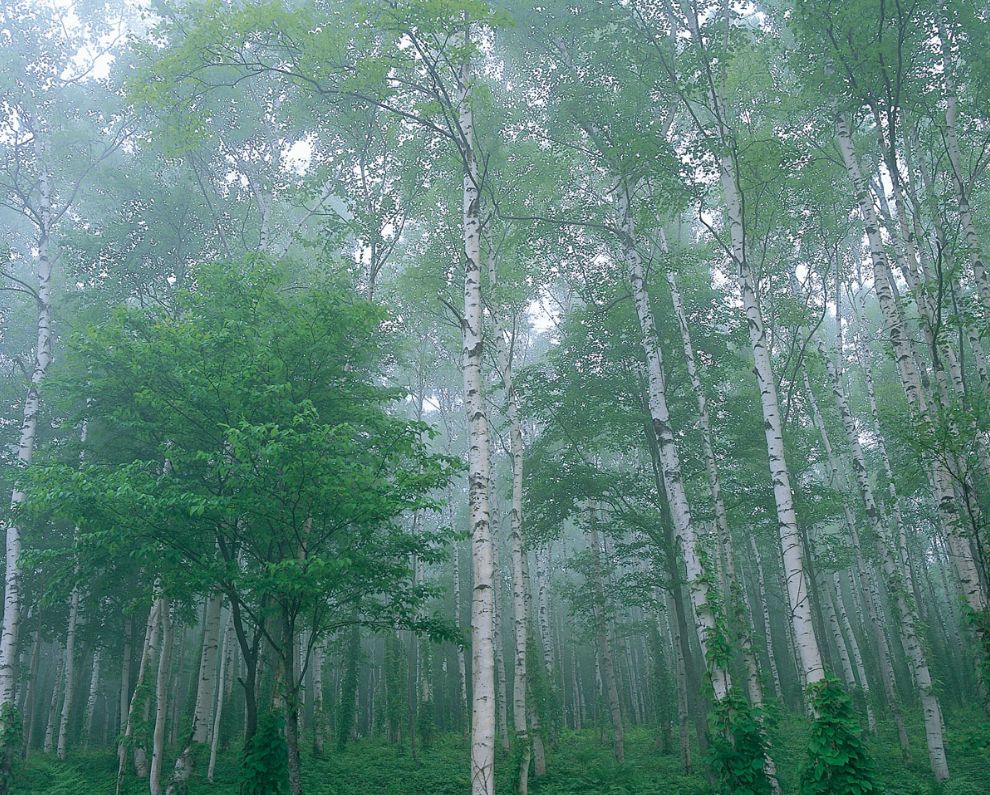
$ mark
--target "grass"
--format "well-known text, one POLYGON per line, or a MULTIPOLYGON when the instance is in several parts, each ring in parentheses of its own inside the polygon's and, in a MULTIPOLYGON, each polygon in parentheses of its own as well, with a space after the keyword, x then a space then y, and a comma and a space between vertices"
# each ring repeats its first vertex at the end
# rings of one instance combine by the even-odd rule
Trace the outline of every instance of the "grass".
MULTIPOLYGON (((398 747, 377 739, 362 740, 342 753, 330 752, 324 758, 304 757, 304 792, 308 795, 462 795, 469 792, 466 740, 458 735, 441 736, 414 761, 407 747, 398 747)), ((658 753, 649 730, 633 729, 627 733, 626 762, 621 766, 613 760, 607 736, 603 742, 596 731, 565 732, 558 747, 549 752, 547 777, 532 781, 531 795, 703 795, 711 791, 702 773, 683 774, 678 756, 658 753)), ((908 763, 901 759, 893 726, 883 724, 869 743, 886 795, 987 795, 990 791, 990 724, 982 714, 954 715, 946 735, 953 778, 942 787, 931 782, 921 723, 909 726, 915 758, 908 763)), ((117 759, 111 750, 72 753, 65 762, 36 753, 21 770, 13 795, 113 795, 117 759)), ((784 793, 795 793, 807 730, 805 722, 788 716, 774 731, 775 754, 784 793)), ((209 785, 198 777, 189 788, 190 795, 237 795, 237 754, 228 753, 219 760, 215 785, 209 785)), ((147 794, 147 783, 128 777, 126 795, 147 794)), ((500 758, 497 770, 501 772, 500 792, 508 794, 507 758, 500 758)))

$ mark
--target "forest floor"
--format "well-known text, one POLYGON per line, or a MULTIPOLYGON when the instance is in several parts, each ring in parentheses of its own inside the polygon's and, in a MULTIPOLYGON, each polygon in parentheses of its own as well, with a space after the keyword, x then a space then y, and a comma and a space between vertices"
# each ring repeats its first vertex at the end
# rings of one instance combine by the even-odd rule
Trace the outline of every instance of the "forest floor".
MULTIPOLYGON (((658 753, 652 732, 634 728, 627 733, 625 765, 615 763, 608 740, 594 730, 564 733, 558 746, 549 753, 547 777, 531 781, 531 795, 704 795, 710 791, 702 773, 683 774, 678 755, 658 753)), ((444 735, 413 762, 408 750, 375 739, 358 741, 342 753, 328 753, 324 758, 304 757, 304 792, 308 795, 463 795, 468 792, 466 740, 458 735, 444 735)), ((870 747, 876 761, 883 794, 890 795, 988 795, 990 791, 990 724, 979 714, 956 714, 948 722, 947 739, 952 780, 941 787, 934 785, 929 775, 921 725, 910 726, 915 759, 909 764, 901 759, 893 726, 881 724, 879 733, 870 739, 870 747)), ((37 753, 19 773, 13 795, 113 795, 117 757, 106 751, 73 753, 65 762, 37 753)), ((806 722, 788 718, 773 731, 783 793, 795 793, 806 740, 806 722)), ((198 780, 189 788, 189 795, 237 795, 237 755, 232 753, 221 758, 214 786, 198 780)), ((124 791, 129 795, 147 794, 147 785, 130 777, 124 791)), ((506 759, 501 762, 502 775, 506 777, 506 759)))

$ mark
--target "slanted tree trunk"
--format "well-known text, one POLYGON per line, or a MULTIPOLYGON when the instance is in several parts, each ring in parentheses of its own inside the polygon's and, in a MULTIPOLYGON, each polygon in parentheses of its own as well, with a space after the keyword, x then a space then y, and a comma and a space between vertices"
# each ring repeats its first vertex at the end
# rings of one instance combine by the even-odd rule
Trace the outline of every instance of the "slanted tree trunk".
POLYGON ((176 760, 172 779, 167 789, 167 795, 176 795, 184 790, 186 783, 192 775, 195 762, 194 750, 196 745, 204 745, 209 741, 214 697, 217 657, 219 649, 220 625, 222 598, 219 593, 211 593, 207 600, 204 618, 204 629, 196 694, 191 731, 183 749, 176 760))
MULTIPOLYGON (((836 123, 837 143, 858 204, 868 240, 874 277, 874 286, 894 355, 897 371, 910 408, 916 420, 924 426, 930 425, 929 402, 921 381, 899 309, 895 301, 891 287, 891 275, 876 216, 853 146, 850 129, 844 116, 838 115, 836 123)), ((960 519, 951 473, 941 456, 935 456, 931 462, 932 484, 941 524, 947 540, 951 559, 968 606, 981 617, 987 609, 987 599, 971 549, 960 519)), ((981 630, 977 629, 981 647, 980 655, 985 658, 987 641, 981 630)))
POLYGON ((944 26, 940 20, 939 29, 939 38, 945 59, 942 75, 945 88, 945 133, 944 138, 959 215, 960 227, 965 241, 966 251, 973 273, 973 278, 985 312, 990 312, 990 278, 983 260, 982 249, 973 219, 962 162, 957 130, 958 105, 954 80, 954 66, 951 61, 951 45, 944 26))
MULTIPOLYGON (((842 506, 844 519, 854 554, 855 565, 861 581, 865 587, 864 597, 868 616, 877 651, 877 659, 886 700, 897 727, 900 747, 905 761, 910 761, 910 746, 897 694, 891 649, 885 633, 880 594, 870 586, 860 536, 852 510, 848 502, 844 501, 842 506)), ((829 467, 832 473, 833 486, 843 492, 848 492, 848 487, 844 471, 840 467, 838 458, 830 441, 827 429, 805 367, 802 372, 804 386, 814 425, 818 430, 823 443, 829 467)), ((859 451, 859 458, 853 452, 853 468, 863 466, 862 474, 865 478, 865 466, 852 418, 833 364, 824 349, 820 349, 833 376, 833 388, 840 399, 840 411, 847 426, 847 441, 859 451)), ((874 503, 874 529, 883 546, 884 528, 876 526, 878 514, 874 503)), ((872 489, 868 497, 872 501, 872 489)))
POLYGON ((220 739, 222 717, 225 698, 229 695, 233 677, 233 656, 234 646, 232 634, 232 616, 228 613, 223 636, 218 684, 216 691, 216 704, 210 741, 210 753, 207 774, 208 783, 213 783, 214 774, 220 739))
MULTIPOLYGON (((743 605, 744 596, 735 571, 735 557, 725 504, 722 496, 721 481, 712 436, 712 431, 704 388, 699 375, 686 312, 675 273, 672 269, 667 269, 667 279, 678 323, 685 362, 698 407, 698 423, 702 433, 702 446, 712 503, 715 515, 716 547, 719 562, 720 584, 723 602, 727 607, 726 613, 732 622, 735 636, 739 643, 746 674, 747 690, 751 704, 762 708, 764 697, 759 669, 752 645, 752 627, 743 605)), ((775 793, 779 793, 776 765, 768 748, 765 771, 775 793)), ((666 251, 666 238, 661 234, 661 241, 666 251)))
MULTIPOLYGON (((146 681, 149 669, 153 664, 159 648, 161 625, 159 619, 163 603, 156 581, 155 594, 149 614, 135 686, 128 705, 121 704, 123 727, 118 747, 118 769, 116 787, 116 795, 120 795, 124 780, 128 751, 134 739, 138 722, 147 720, 148 691, 146 681)), ((138 776, 143 778, 146 774, 146 757, 142 744, 143 736, 133 748, 135 766, 138 776)), ((140 728, 143 735, 144 726, 140 728)))
POLYGON ((731 683, 723 661, 715 658, 711 652, 719 631, 712 605, 718 598, 704 572, 696 534, 682 477, 680 461, 668 408, 666 380, 653 312, 650 303, 641 257, 637 248, 631 206, 632 187, 623 180, 617 191, 617 213, 621 228, 622 244, 640 327, 641 343, 647 364, 648 388, 648 405, 654 433, 657 439, 662 480, 679 546, 686 566, 688 587, 697 622, 698 638, 716 699, 720 701, 728 695, 731 683))
MULTIPOLYGON (((837 613, 840 620, 840 624, 848 641, 848 646, 852 659, 863 693, 869 730, 875 732, 877 727, 872 700, 871 689, 859 644, 851 623, 842 590, 842 579, 839 571, 835 571, 833 575, 837 613)), ((854 583, 850 582, 850 587, 855 588, 854 583)))
POLYGON ((785 579, 791 610, 791 620, 804 686, 809 686, 824 678, 824 668, 812 618, 809 583, 805 568, 805 549, 797 524, 790 479, 790 472, 785 458, 782 427, 777 390, 766 340, 763 317, 757 299, 753 279, 745 252, 742 206, 731 159, 727 153, 720 160, 721 182, 730 226, 731 252, 737 271, 748 327, 755 372, 759 385, 766 442, 778 524, 785 579))
MULTIPOLYGON (((52 269, 49 249, 52 218, 50 185, 42 136, 34 133, 36 153, 41 166, 38 184, 40 196, 36 243, 38 270, 38 280, 36 293, 37 327, 33 369, 24 403, 16 459, 18 468, 26 467, 32 461, 41 406, 40 389, 51 362, 51 281, 52 269)), ((7 521, 5 525, 4 609, 0 631, 0 728, 9 729, 18 721, 16 714, 16 672, 21 605, 21 535, 16 523, 7 521)), ((6 793, 13 760, 19 749, 2 747, 0 753, 0 790, 6 793)), ((26 495, 16 480, 11 495, 11 508, 15 509, 25 501, 26 495)))
MULTIPOLYGON (((934 691, 933 683, 925 652, 919 638, 919 621, 910 590, 909 576, 899 555, 895 533, 900 533, 890 516, 883 516, 867 471, 866 460, 859 439, 859 432, 851 412, 839 370, 824 350, 820 348, 842 421, 855 478, 873 531, 876 537, 887 587, 893 596, 900 633, 921 701, 931 768, 936 781, 948 780, 949 774, 942 731, 943 722, 940 704, 934 691)), ((900 724, 899 728, 903 750, 905 734, 900 724)), ((897 505, 895 492, 893 505, 897 505)))

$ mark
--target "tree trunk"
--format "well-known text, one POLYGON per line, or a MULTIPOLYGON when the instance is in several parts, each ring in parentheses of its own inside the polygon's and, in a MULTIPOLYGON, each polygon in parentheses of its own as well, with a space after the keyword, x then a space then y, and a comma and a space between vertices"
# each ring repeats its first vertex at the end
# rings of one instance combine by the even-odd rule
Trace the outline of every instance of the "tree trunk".
POLYGON ((548 676, 552 676, 554 668, 554 651, 550 623, 549 574, 550 550, 549 545, 542 545, 535 551, 536 569, 537 605, 538 624, 541 641, 541 649, 544 663, 548 676))
POLYGON ((59 697, 62 691, 59 685, 63 675, 65 663, 64 647, 58 646, 57 659, 55 675, 49 707, 43 746, 43 751, 47 754, 51 754, 55 747, 55 728, 58 715, 59 697))
POLYGON ((670 641, 674 654, 677 697, 677 709, 680 752, 682 767, 686 776, 692 772, 692 763, 689 730, 689 710, 687 676, 686 662, 683 651, 678 622, 674 619, 674 596, 667 591, 666 596, 667 604, 668 628, 670 635, 670 641))
POLYGON ((589 528, 593 583, 595 594, 594 604, 595 622, 600 665, 613 731, 613 751, 618 762, 624 762, 624 731, 611 644, 607 623, 606 600, 601 560, 601 547, 597 528, 596 511, 592 506, 589 510, 589 528))
POLYGON ((721 180, 730 229, 732 258, 737 269, 754 361, 754 370, 759 384, 767 450, 777 516, 785 579, 791 611, 791 621, 805 687, 820 681, 824 676, 824 668, 812 618, 809 583, 805 570, 806 554, 801 536, 798 530, 788 467, 785 456, 779 401, 764 329, 764 324, 746 254, 741 200, 730 157, 724 154, 720 161, 721 180))
POLYGON ((168 708, 168 687, 174 632, 169 600, 164 595, 161 599, 160 619, 161 623, 162 646, 158 662, 158 669, 156 679, 156 705, 155 720, 153 732, 152 753, 149 782, 150 795, 161 795, 161 773, 164 761, 166 720, 168 708))
MULTIPOLYGON (((37 331, 32 374, 24 403, 16 459, 18 468, 26 467, 32 461, 41 406, 40 388, 51 362, 51 262, 49 250, 51 223, 51 195, 44 148, 41 136, 35 133, 34 140, 37 157, 41 166, 38 184, 40 201, 36 243, 38 264, 37 307, 37 331)), ((0 728, 10 728, 10 722, 18 719, 5 711, 15 707, 18 640, 21 606, 21 533, 15 522, 5 522, 5 546, 4 605, 0 638, 0 728)), ((0 747, 0 781, 5 792, 14 756, 20 749, 0 747)), ((11 494, 11 509, 16 510, 26 499, 25 493, 16 481, 11 494)))
MULTIPOLYGON (((122 704, 123 731, 118 747, 118 768, 116 788, 116 795, 120 795, 126 769, 126 762, 128 751, 134 737, 139 713, 145 712, 143 719, 147 719, 145 708, 149 702, 145 679, 158 651, 161 626, 159 619, 163 604, 156 582, 154 599, 149 613, 139 666, 134 689, 127 707, 122 704)), ((143 778, 146 774, 144 749, 140 744, 144 740, 143 736, 134 747, 134 758, 138 776, 143 778)))
MULTIPOLYGON (((922 704, 930 764, 936 781, 948 780, 949 774, 943 738, 941 708, 935 693, 926 655, 919 638, 918 617, 909 588, 909 575, 905 574, 905 566, 898 553, 896 537, 890 533, 893 526, 894 533, 899 533, 890 516, 883 516, 868 475, 865 456, 859 440, 859 431, 853 418, 838 369, 820 346, 842 422, 855 477, 873 531, 876 537, 886 584, 894 599, 900 633, 922 704)), ((903 750, 906 754, 903 721, 899 721, 899 733, 903 750)), ((865 568, 859 555, 858 560, 862 576, 865 568)), ((874 612, 879 612, 879 605, 874 605, 874 612)), ((880 615, 870 617, 876 622, 880 615)), ((882 633, 882 627, 878 625, 876 629, 882 633)), ((897 505, 895 492, 893 506, 897 505)), ((890 670, 886 676, 894 677, 890 670)))
MULTIPOLYGON (((461 574, 460 545, 454 542, 453 561, 453 589, 455 601, 454 610, 454 616, 455 624, 459 629, 463 627, 462 614, 462 608, 463 600, 461 574)), ((466 657, 463 646, 458 644, 456 653, 461 704, 461 709, 466 710, 468 702, 467 681, 468 675, 466 657)))
POLYGON ((837 611, 841 626, 845 632, 848 640, 848 646, 857 675, 863 692, 869 730, 875 733, 877 726, 872 701, 870 683, 867 675, 858 640, 853 630, 843 596, 840 572, 836 571, 833 575, 837 611))
POLYGON ((214 698, 215 682, 220 633, 220 621, 223 601, 220 593, 212 593, 207 600, 204 618, 204 629, 196 694, 191 731, 183 749, 176 760, 172 780, 167 789, 167 795, 176 795, 184 790, 186 783, 192 775, 195 762, 194 750, 196 745, 203 745, 209 742, 214 698))
MULTIPOLYGON (((877 649, 877 660, 886 699, 897 727, 900 747, 905 761, 909 762, 911 757, 909 741, 899 705, 891 649, 885 633, 880 594, 871 587, 856 521, 848 501, 842 501, 843 516, 852 546, 856 568, 865 589, 864 594, 869 621, 877 649)), ((834 365, 824 349, 820 348, 832 381, 833 392, 838 402, 852 455, 853 466, 873 527, 882 548, 880 553, 885 556, 890 553, 885 541, 885 529, 879 519, 879 513, 873 499, 871 485, 862 483, 866 478, 865 463, 852 417, 834 365)), ((848 491, 845 474, 840 468, 839 461, 829 440, 829 436, 805 367, 802 372, 804 386, 814 425, 818 430, 825 449, 830 470, 833 474, 833 486, 844 493, 848 491)))
POLYGON ((324 754, 325 743, 326 721, 324 710, 324 695, 323 670, 325 654, 325 639, 319 639, 313 647, 312 675, 313 703, 313 746, 314 754, 318 756, 324 754))
POLYGON ((31 658, 29 666, 29 677, 24 702, 24 718, 22 756, 26 758, 32 746, 33 733, 35 724, 35 719, 37 696, 39 689, 38 685, 41 645, 41 631, 36 629, 33 634, 31 658))
POLYGON ((221 723, 225 698, 229 694, 232 677, 233 650, 232 625, 231 617, 228 613, 223 636, 218 683, 216 690, 216 704, 210 741, 210 753, 207 774, 207 782, 213 783, 214 774, 219 745, 221 730, 221 723))
MULTIPOLYGON (((868 240, 874 276, 874 286, 892 348, 899 377, 913 415, 924 426, 930 425, 928 398, 924 391, 900 314, 891 289, 891 274, 879 230, 875 211, 856 157, 848 124, 843 116, 839 115, 836 122, 837 142, 856 197, 868 240)), ((939 515, 948 543, 951 559, 968 605, 973 611, 982 616, 987 608, 987 600, 971 550, 960 520, 951 474, 941 456, 936 456, 931 463, 933 487, 939 515)), ((986 642, 982 631, 978 629, 982 658, 986 642)))
POLYGON ((680 550, 686 566, 688 587, 695 614, 698 637, 716 700, 721 702, 728 694, 731 684, 724 661, 713 656, 711 650, 720 645, 716 638, 719 631, 711 605, 717 600, 716 592, 710 588, 698 549, 698 542, 682 477, 680 459, 675 440, 667 402, 667 390, 661 351, 641 258, 637 249, 630 203, 632 188, 623 181, 617 190, 617 212, 622 232, 622 244, 640 327, 641 343, 647 364, 649 410, 658 445, 660 466, 664 489, 680 550))
MULTIPOLYGON (((294 627, 289 615, 283 611, 282 622, 282 641, 281 663, 283 670, 281 681, 282 699, 285 718, 284 734, 286 742, 288 775, 290 795, 301 795, 302 791, 300 750, 299 743, 299 673, 295 666, 296 654, 296 643, 294 627)), ((280 689, 277 683, 276 692, 280 689)))
MULTIPOLYGON (((470 59, 465 59, 459 74, 457 103, 464 170, 463 184, 464 308, 462 322, 462 363, 465 407, 469 432, 468 470, 470 527, 473 554, 471 775, 472 795, 494 795, 495 716, 494 637, 494 587, 495 579, 493 547, 489 513, 489 432, 482 380, 483 320, 481 289, 481 260, 480 175, 474 148, 473 118, 471 85, 473 80, 470 59)), ((463 44, 469 45, 470 32, 464 29, 463 44)))
POLYGON ((84 746, 88 747, 93 741, 92 734, 94 714, 99 694, 100 677, 101 671, 102 649, 96 648, 93 653, 92 668, 84 718, 83 737, 84 746))
POLYGON ((77 584, 72 589, 66 638, 62 709, 58 732, 57 749, 57 756, 60 760, 64 760, 66 756, 69 719, 75 695, 75 653, 80 597, 79 588, 77 584))
POLYGON ((759 595, 768 661, 777 697, 784 702, 783 691, 779 673, 773 641, 773 636, 766 587, 766 580, 761 556, 755 536, 750 535, 750 541, 756 566, 759 595))

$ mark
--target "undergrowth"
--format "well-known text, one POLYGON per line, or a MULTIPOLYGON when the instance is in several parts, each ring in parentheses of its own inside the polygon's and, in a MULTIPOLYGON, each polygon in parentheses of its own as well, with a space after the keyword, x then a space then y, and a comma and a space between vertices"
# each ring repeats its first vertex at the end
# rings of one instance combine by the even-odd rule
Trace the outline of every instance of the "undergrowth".
MULTIPOLYGON (((548 748, 548 775, 540 781, 531 777, 530 795, 707 795, 712 792, 702 770, 701 756, 693 749, 696 772, 684 775, 677 753, 663 754, 657 749, 654 732, 636 728, 627 732, 625 765, 614 762, 609 736, 600 737, 597 731, 563 732, 557 748, 548 748)), ((305 795, 463 795, 469 791, 466 739, 458 735, 435 735, 433 745, 413 759, 408 747, 396 747, 376 738, 353 743, 343 752, 330 752, 320 759, 307 754, 303 760, 303 782, 305 795)), ((943 786, 934 785, 929 774, 921 719, 909 724, 914 755, 911 764, 902 762, 893 726, 881 722, 879 734, 865 738, 876 765, 876 776, 883 795, 987 795, 990 791, 990 725, 981 714, 953 715, 946 735, 952 779, 943 786)), ((65 762, 37 753, 21 766, 12 795, 113 795, 117 760, 111 749, 73 752, 65 762)), ((807 756, 809 729, 808 722, 789 716, 782 718, 770 737, 784 795, 798 792, 799 768, 807 756)), ((219 758, 214 786, 204 782, 202 768, 189 788, 189 795, 238 795, 240 776, 238 755, 234 749, 219 758)), ((507 795, 513 791, 507 757, 498 759, 497 770, 501 772, 499 791, 507 795)), ((148 783, 136 780, 129 771, 124 795, 146 795, 148 783)), ((165 770, 171 770, 171 759, 167 759, 165 770)))

